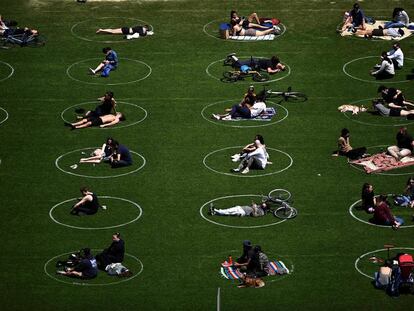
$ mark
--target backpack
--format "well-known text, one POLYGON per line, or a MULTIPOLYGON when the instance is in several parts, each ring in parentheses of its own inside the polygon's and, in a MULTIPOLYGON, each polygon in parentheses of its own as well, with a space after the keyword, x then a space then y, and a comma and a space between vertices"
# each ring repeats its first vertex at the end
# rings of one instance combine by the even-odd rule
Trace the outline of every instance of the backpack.
POLYGON ((259 259, 260 269, 264 272, 267 267, 269 263, 269 260, 266 254, 262 252, 260 252, 259 255, 259 259))

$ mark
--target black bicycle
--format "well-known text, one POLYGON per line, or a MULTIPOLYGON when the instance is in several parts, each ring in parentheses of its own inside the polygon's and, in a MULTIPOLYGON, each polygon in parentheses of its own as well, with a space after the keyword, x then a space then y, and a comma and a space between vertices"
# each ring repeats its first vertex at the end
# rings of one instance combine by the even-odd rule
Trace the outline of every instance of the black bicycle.
POLYGON ((281 98, 280 102, 284 101, 289 102, 304 102, 308 100, 307 95, 301 92, 294 91, 293 92, 291 87, 288 87, 287 91, 274 91, 270 89, 266 89, 265 86, 261 92, 261 94, 265 99, 276 98, 281 98))
POLYGON ((44 46, 46 42, 46 38, 44 36, 40 35, 35 35, 19 34, 17 35, 9 35, 5 37, 1 37, 0 40, 0 48, 5 49, 9 49, 16 46, 25 47, 40 47, 44 46))
POLYGON ((268 212, 272 213, 276 217, 283 219, 291 219, 296 217, 298 213, 297 209, 292 206, 291 196, 290 192, 284 189, 275 189, 270 191, 268 195, 262 196, 262 202, 267 204, 268 208, 268 212))

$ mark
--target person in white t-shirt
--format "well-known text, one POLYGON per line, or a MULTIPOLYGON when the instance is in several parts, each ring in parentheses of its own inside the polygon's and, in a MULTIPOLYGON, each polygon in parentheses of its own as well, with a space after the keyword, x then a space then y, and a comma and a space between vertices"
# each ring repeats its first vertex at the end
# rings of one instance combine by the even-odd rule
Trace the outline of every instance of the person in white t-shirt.
POLYGON ((395 69, 399 69, 403 68, 404 62, 404 56, 403 52, 400 47, 400 45, 399 43, 395 43, 394 42, 393 47, 390 51, 387 52, 388 58, 392 60, 395 69))
POLYGON ((268 154, 266 150, 265 145, 260 142, 260 140, 256 139, 258 140, 255 140, 256 149, 253 151, 247 154, 245 158, 243 159, 238 167, 234 169, 232 169, 232 172, 246 174, 248 173, 250 169, 259 169, 263 170, 265 169, 268 162, 269 155, 268 154))

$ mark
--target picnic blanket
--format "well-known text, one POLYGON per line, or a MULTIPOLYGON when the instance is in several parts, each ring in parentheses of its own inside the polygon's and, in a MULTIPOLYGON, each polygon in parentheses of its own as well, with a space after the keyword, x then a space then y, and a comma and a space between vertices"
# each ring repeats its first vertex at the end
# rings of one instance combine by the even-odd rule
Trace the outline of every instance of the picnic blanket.
POLYGON ((231 118, 230 116, 222 119, 224 121, 247 121, 251 120, 260 121, 271 121, 272 117, 276 115, 277 113, 277 111, 275 107, 266 107, 266 108, 265 112, 259 115, 254 118, 248 118, 250 119, 244 118, 231 118))
MULTIPOLYGON (((269 276, 280 275, 289 274, 289 270, 282 261, 278 261, 275 260, 268 263, 269 276)), ((238 269, 233 266, 222 266, 220 270, 221 275, 225 278, 231 280, 238 280, 242 278, 242 274, 238 269)))
MULTIPOLYGON (((401 37, 396 38, 389 36, 373 36, 373 38, 381 39, 391 41, 389 40, 394 40, 399 41, 411 36, 414 30, 414 29, 409 29, 413 27, 409 26, 409 28, 402 27, 402 31, 403 30, 405 34, 401 37)), ((387 21, 382 20, 378 20, 373 24, 367 24, 366 22, 366 28, 369 29, 376 29, 380 26, 384 26, 384 25, 387 21)), ((359 37, 365 37, 362 35, 357 35, 353 33, 346 30, 342 32, 341 31, 341 36, 349 36, 353 35, 359 37)))
POLYGON ((401 159, 399 161, 384 152, 384 153, 375 154, 369 157, 357 160, 352 161, 349 163, 358 165, 363 166, 365 172, 369 174, 372 173, 376 173, 414 165, 414 156, 408 156, 401 159))

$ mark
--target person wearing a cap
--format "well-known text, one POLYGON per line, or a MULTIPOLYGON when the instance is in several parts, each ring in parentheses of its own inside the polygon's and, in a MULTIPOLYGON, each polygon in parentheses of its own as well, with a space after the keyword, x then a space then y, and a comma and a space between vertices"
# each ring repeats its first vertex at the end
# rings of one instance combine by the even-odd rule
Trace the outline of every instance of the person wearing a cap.
POLYGON ((84 250, 83 248, 83 254, 82 258, 78 264, 73 268, 69 268, 64 271, 58 271, 57 273, 68 276, 77 278, 86 279, 92 279, 96 277, 98 273, 97 260, 93 257, 89 248, 85 248, 84 250))
POLYGON ((96 257, 98 263, 98 267, 101 269, 105 269, 106 266, 111 264, 112 263, 122 263, 124 259, 125 249, 125 244, 121 237, 120 233, 114 233, 112 236, 112 244, 101 253, 97 254, 96 257))

